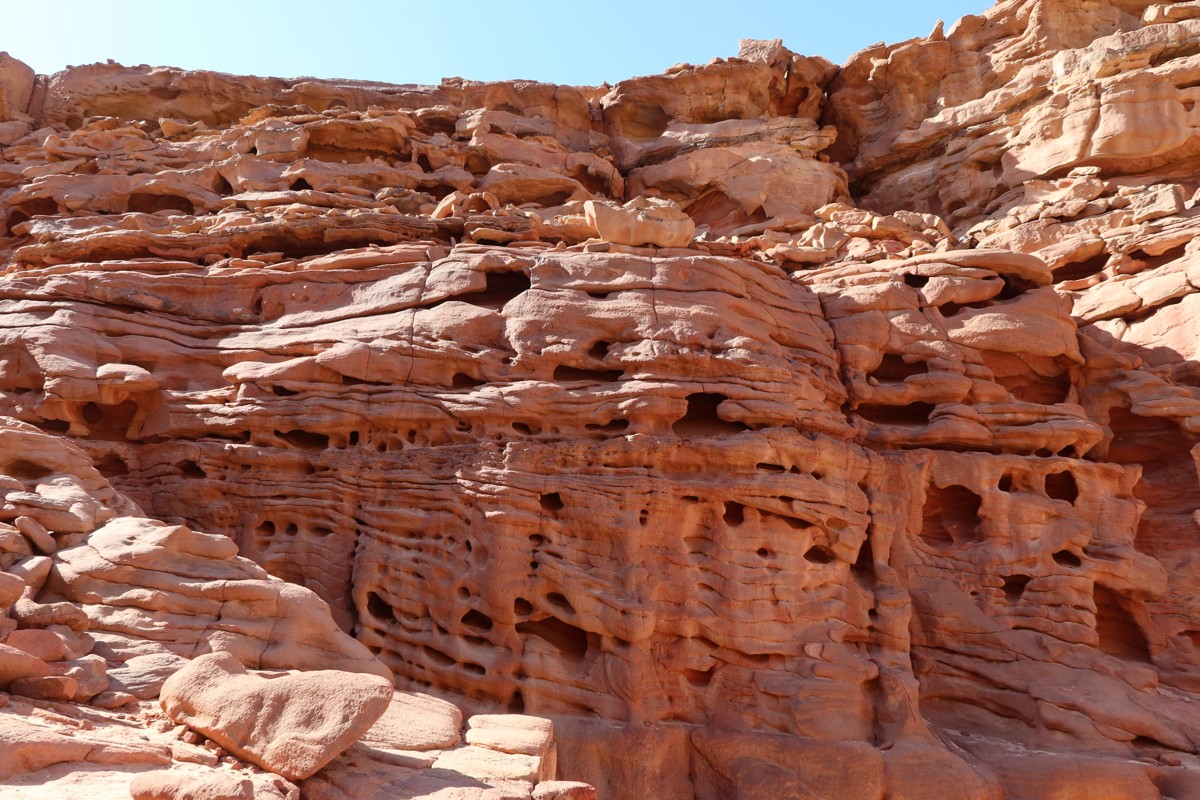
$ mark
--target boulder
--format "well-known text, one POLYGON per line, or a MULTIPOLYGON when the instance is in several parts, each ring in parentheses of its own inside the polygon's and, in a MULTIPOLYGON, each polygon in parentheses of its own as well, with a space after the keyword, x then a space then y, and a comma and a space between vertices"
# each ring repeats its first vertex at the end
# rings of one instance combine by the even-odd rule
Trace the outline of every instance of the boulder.
POLYGON ((44 676, 48 674, 48 666, 43 660, 27 653, 22 650, 0 643, 0 688, 7 688, 13 681, 44 676))
POLYGON ((392 683, 378 676, 327 670, 265 677, 248 673, 238 660, 228 653, 213 653, 198 657, 166 681, 159 695, 163 709, 172 720, 205 735, 236 756, 292 780, 309 777, 360 738, 385 711, 392 699, 392 683))
POLYGON ((691 243, 695 232, 695 223, 674 202, 649 198, 636 198, 623 206, 595 201, 588 201, 584 205, 586 219, 596 230, 599 237, 612 243, 637 246, 644 245, 679 248, 686 247, 691 243))

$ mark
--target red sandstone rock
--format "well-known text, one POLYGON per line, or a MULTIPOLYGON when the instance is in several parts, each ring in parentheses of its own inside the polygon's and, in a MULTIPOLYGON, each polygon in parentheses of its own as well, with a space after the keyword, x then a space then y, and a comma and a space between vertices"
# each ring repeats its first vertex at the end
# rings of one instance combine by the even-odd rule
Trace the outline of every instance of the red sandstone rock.
MULTIPOLYGON (((447 81, 435 88, 267 79, 96 64, 40 79, 0 56, 0 314, 0 413, 19 421, 0 427, 1 634, 65 624, 111 662, 112 685, 150 698, 173 659, 221 650, 256 668, 393 670, 400 685, 454 698, 475 712, 462 743, 457 708, 397 691, 391 712, 303 787, 316 798, 554 796, 553 773, 593 781, 602 797, 1045 797, 1071 793, 1183 798, 1195 792, 1200 616, 1197 449, 1200 444, 1195 87, 1196 4, 1011 0, 921 40, 865 49, 841 69, 770 42, 745 42, 739 57, 597 89, 447 81), (536 721, 502 724, 510 711, 555 718, 556 745, 536 721)), ((55 739, 3 767, 11 772, 83 757, 55 739)), ((109 690, 91 700, 102 707, 132 698, 109 690)))
POLYGON ((53 661, 63 658, 66 654, 66 643, 60 635, 45 629, 24 629, 12 632, 4 641, 7 646, 21 650, 44 661, 53 661))
POLYGON ((48 674, 48 668, 43 660, 20 649, 4 644, 0 644, 0 687, 7 689, 12 681, 44 676, 48 674))

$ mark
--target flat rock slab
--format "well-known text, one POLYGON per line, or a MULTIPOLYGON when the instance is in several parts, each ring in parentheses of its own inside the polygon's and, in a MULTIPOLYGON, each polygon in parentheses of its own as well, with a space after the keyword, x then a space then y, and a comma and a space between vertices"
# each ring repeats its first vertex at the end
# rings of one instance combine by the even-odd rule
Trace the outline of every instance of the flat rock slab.
POLYGON ((363 743, 376 747, 401 750, 440 750, 452 748, 460 743, 463 714, 454 704, 425 694, 396 691, 390 706, 363 737, 363 743))
POLYGON ((485 714, 471 717, 468 721, 468 729, 465 736, 466 743, 506 753, 544 757, 553 744, 553 725, 550 720, 531 716, 508 714, 485 714))
POLYGON ((148 700, 158 696, 164 682, 187 663, 186 659, 171 653, 137 655, 109 671, 110 686, 113 690, 126 692, 139 699, 148 700))
POLYGON ((467 746, 443 753, 434 763, 434 769, 445 770, 483 781, 525 781, 533 783, 546 776, 542 775, 542 759, 533 756, 503 753, 485 747, 467 746))
POLYGON ((264 677, 248 673, 235 657, 226 653, 211 653, 193 660, 164 683, 159 700, 168 717, 210 738, 235 755, 294 781, 309 777, 360 738, 388 708, 394 690, 390 681, 378 676, 329 670, 264 677))

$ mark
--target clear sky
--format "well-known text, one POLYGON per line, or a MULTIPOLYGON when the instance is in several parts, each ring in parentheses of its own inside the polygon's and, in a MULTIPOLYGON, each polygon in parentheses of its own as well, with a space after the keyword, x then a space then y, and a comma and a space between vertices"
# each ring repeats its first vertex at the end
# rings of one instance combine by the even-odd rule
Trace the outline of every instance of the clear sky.
POLYGON ((962 15, 981 13, 992 0, 795 0, 790 2, 646 0, 475 1, 347 0, 58 0, 52 3, 0 0, 0 48, 45 74, 68 66, 112 59, 127 65, 146 64, 284 77, 352 78, 399 83, 436 83, 446 75, 481 80, 526 78, 563 84, 594 85, 659 72, 679 62, 703 64, 715 57, 736 56, 739 38, 781 38, 789 49, 843 63, 851 53, 879 41, 895 42, 929 34, 938 18, 950 25, 962 15))

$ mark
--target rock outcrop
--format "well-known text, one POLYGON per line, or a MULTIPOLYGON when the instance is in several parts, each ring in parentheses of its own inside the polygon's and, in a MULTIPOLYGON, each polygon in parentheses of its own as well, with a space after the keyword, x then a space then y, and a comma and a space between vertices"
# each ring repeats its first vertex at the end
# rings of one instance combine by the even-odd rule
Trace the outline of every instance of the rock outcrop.
MULTIPOLYGON (((1193 565, 1200 548, 1200 353, 1192 308, 1198 302, 1197 7, 1121 0, 1006 0, 925 39, 868 48, 840 68, 769 42, 745 42, 740 56, 601 88, 449 80, 435 87, 252 78, 106 64, 42 76, 0 57, 0 416, 0 607, 0 673, 18 705, 66 701, 113 708, 138 699, 146 722, 165 679, 196 656, 265 671, 333 669, 393 677, 399 691, 378 724, 295 789, 317 800, 380 796, 587 797, 591 783, 602 798, 1200 797, 1200 580, 1193 565)), ((197 752, 117 738, 46 761, 31 748, 0 759, 9 777, 62 761, 173 763, 168 775, 138 779, 146 797, 188 791, 197 752)), ((230 793, 292 791, 248 766, 222 763, 230 793)))

